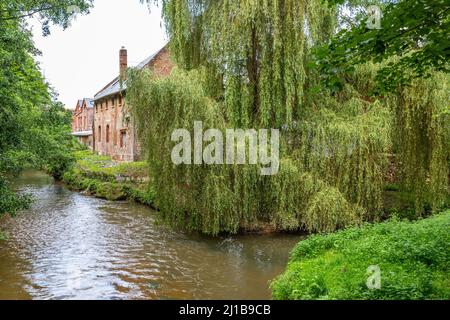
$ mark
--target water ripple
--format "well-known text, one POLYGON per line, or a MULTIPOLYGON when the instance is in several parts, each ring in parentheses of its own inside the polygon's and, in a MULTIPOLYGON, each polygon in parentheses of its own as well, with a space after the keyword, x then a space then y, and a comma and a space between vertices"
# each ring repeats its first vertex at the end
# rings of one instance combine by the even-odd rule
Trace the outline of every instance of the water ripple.
POLYGON ((21 178, 17 185, 20 189, 33 195, 37 200, 31 208, 3 226, 10 235, 9 240, 0 244, 0 299, 158 299, 263 299, 270 298, 267 282, 281 272, 287 262, 288 254, 299 238, 294 236, 242 236, 214 239, 197 235, 188 235, 171 231, 155 224, 156 213, 146 207, 125 202, 110 202, 92 198, 69 191, 60 185, 54 184, 44 175, 35 174, 21 178))

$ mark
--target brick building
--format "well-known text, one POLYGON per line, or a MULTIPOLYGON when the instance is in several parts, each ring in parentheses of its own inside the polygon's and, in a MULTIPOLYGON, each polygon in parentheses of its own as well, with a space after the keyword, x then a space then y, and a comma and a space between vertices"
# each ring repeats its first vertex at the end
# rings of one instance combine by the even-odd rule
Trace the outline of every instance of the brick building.
MULTIPOLYGON (((136 137, 136 133, 134 129, 133 122, 124 105, 126 92, 126 77, 128 65, 127 50, 122 46, 119 56, 120 75, 112 81, 94 96, 94 150, 102 155, 110 155, 114 160, 121 161, 134 161, 139 159, 141 155, 141 149, 136 137)), ((155 74, 159 76, 165 76, 169 75, 173 67, 167 46, 164 47, 146 59, 136 67, 139 69, 150 68, 154 70, 155 74)))
POLYGON ((79 142, 91 149, 93 149, 93 133, 94 111, 94 100, 89 98, 85 98, 78 101, 75 109, 72 115, 72 135, 77 138, 79 142))

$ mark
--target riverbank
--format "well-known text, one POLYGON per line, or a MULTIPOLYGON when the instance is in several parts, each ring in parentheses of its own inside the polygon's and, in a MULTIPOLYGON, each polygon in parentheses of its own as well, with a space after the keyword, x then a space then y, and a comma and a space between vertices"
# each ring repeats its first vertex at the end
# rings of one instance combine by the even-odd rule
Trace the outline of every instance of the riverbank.
POLYGON ((3 232, 2 228, 4 225, 7 219, 10 219, 11 216, 9 215, 0 215, 0 242, 5 240, 7 239, 7 235, 3 232))
POLYGON ((155 209, 155 201, 154 192, 152 191, 151 182, 147 172, 147 166, 145 162, 121 163, 112 161, 110 157, 96 155, 89 151, 79 151, 75 153, 76 163, 67 171, 63 175, 62 180, 71 190, 84 192, 95 197, 113 201, 122 200, 133 200, 151 207, 155 209))
MULTIPOLYGON (((158 202, 152 186, 152 179, 148 175, 148 164, 145 162, 118 162, 114 161, 108 156, 102 156, 95 154, 87 150, 74 152, 75 162, 62 176, 62 181, 70 190, 80 192, 102 199, 113 201, 131 200, 146 205, 155 210, 158 210, 158 202)), ((242 225, 235 233, 252 234, 270 234, 283 232, 287 230, 281 230, 273 224, 262 221, 255 221, 251 224, 242 225)), ((182 229, 170 222, 166 223, 175 229, 182 229)), ((197 230, 187 230, 190 231, 199 231, 197 230)))
MULTIPOLYGON (((62 180, 71 190, 81 192, 99 198, 113 201, 130 200, 149 206, 153 209, 158 210, 158 200, 152 184, 153 180, 148 176, 149 169, 146 161, 126 163, 113 161, 110 157, 97 155, 87 150, 74 152, 75 162, 62 176, 62 180)), ((395 184, 389 183, 385 188, 383 195, 383 211, 378 215, 382 221, 392 216, 396 216, 400 218, 415 219, 415 213, 411 209, 409 200, 399 190, 395 184)), ((241 223, 236 233, 253 233, 262 234, 286 232, 307 232, 303 229, 293 228, 275 223, 268 217, 265 222, 254 218, 251 223, 241 223)), ((179 227, 172 221, 167 221, 167 224, 175 228, 179 227)), ((194 227, 192 231, 202 231, 194 227)), ((165 221, 163 216, 161 221, 165 221)))
MULTIPOLYGON (((336 300, 385 299, 450 299, 450 232, 450 210, 429 218, 413 222, 393 220, 378 224, 369 224, 359 228, 354 228, 327 235, 315 235, 299 243, 293 251, 286 271, 272 283, 273 298, 278 299, 306 300, 329 299, 336 300), (371 275, 367 270, 372 266, 371 272, 381 271, 379 288, 368 289, 367 282, 371 275)), ((371 283, 377 285, 376 279, 373 278, 371 283)))

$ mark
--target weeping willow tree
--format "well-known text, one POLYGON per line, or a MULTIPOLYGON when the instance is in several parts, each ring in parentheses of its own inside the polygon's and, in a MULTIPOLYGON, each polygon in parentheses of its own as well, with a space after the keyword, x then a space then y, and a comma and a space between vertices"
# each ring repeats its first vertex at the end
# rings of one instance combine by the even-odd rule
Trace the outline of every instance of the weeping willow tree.
POLYGON ((395 150, 398 158, 399 180, 404 191, 408 195, 416 213, 420 215, 430 212, 434 212, 444 207, 449 198, 450 159, 450 80, 448 75, 439 73, 430 79, 417 79, 409 86, 399 89, 396 95, 392 96, 390 102, 396 115, 394 131, 395 135, 395 150))
MULTIPOLYGON (((331 37, 336 27, 337 11, 320 0, 162 0, 164 20, 171 39, 170 46, 172 57, 178 66, 168 78, 155 77, 150 71, 132 71, 127 88, 127 98, 135 118, 139 136, 146 151, 162 217, 173 225, 212 234, 265 227, 281 230, 304 230, 326 232, 361 222, 380 218, 385 174, 390 154, 395 150, 402 159, 402 179, 410 189, 419 190, 418 181, 431 181, 432 191, 447 196, 448 155, 441 113, 444 100, 442 88, 432 87, 433 80, 385 97, 370 97, 378 65, 368 64, 358 67, 354 73, 346 76, 343 90, 335 94, 325 91, 318 92, 315 88, 320 81, 320 74, 310 68, 311 50, 331 37), (176 129, 185 128, 193 134, 194 121, 203 121, 205 127, 223 130, 230 128, 275 128, 281 130, 281 170, 276 176, 261 176, 256 165, 173 165, 171 158, 172 147, 171 134, 176 129), (420 164, 424 169, 418 176, 409 167, 418 168, 411 148, 424 131, 428 135, 429 151, 420 164), (407 126, 418 119, 411 118, 414 108, 420 108, 429 118, 423 120, 423 128, 415 133, 407 126), (416 95, 410 95, 407 90, 413 90, 416 95)), ((432 202, 429 196, 417 200, 417 207, 432 202)))
POLYGON ((146 150, 160 210, 164 219, 172 225, 213 234, 221 232, 236 232, 240 229, 254 230, 264 227, 279 230, 289 230, 330 231, 377 217, 371 216, 381 205, 382 178, 386 162, 386 155, 390 145, 390 113, 377 102, 371 103, 353 97, 340 105, 331 97, 322 100, 325 106, 315 112, 309 111, 310 117, 282 128, 281 165, 280 172, 273 176, 261 176, 258 165, 174 165, 170 156, 175 143, 171 141, 172 131, 181 128, 189 129, 191 138, 195 136, 194 121, 202 121, 205 128, 216 128, 222 131, 233 126, 227 122, 227 102, 214 100, 207 93, 208 84, 204 81, 207 71, 203 68, 187 71, 176 68, 170 77, 162 79, 154 76, 150 71, 135 71, 131 73, 127 97, 137 122, 138 133, 146 150))

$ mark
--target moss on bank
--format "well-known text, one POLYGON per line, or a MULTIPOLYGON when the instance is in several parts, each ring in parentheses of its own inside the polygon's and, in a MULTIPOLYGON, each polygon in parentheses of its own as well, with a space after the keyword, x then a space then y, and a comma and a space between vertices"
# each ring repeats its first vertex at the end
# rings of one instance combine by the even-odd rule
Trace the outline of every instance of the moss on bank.
POLYGON ((84 191, 96 197, 114 201, 130 199, 150 206, 154 206, 154 193, 149 183, 145 162, 123 163, 117 163, 113 161, 108 157, 95 155, 88 151, 75 152, 76 161, 75 165, 63 175, 63 182, 67 184, 71 189, 79 191, 84 191))
POLYGON ((413 222, 393 220, 378 224, 365 225, 361 228, 353 228, 327 235, 315 235, 299 243, 293 251, 286 272, 273 281, 271 288, 275 299, 450 299, 450 210, 433 217, 413 222), (367 288, 368 266, 379 266, 381 273, 381 288, 373 290, 367 288))
POLYGON ((118 180, 120 181, 127 180, 144 182, 144 181, 148 180, 148 166, 146 162, 117 163, 112 161, 110 157, 96 155, 89 151, 82 151, 74 153, 77 161, 77 167, 85 173, 89 177, 107 181, 114 181, 118 180))

